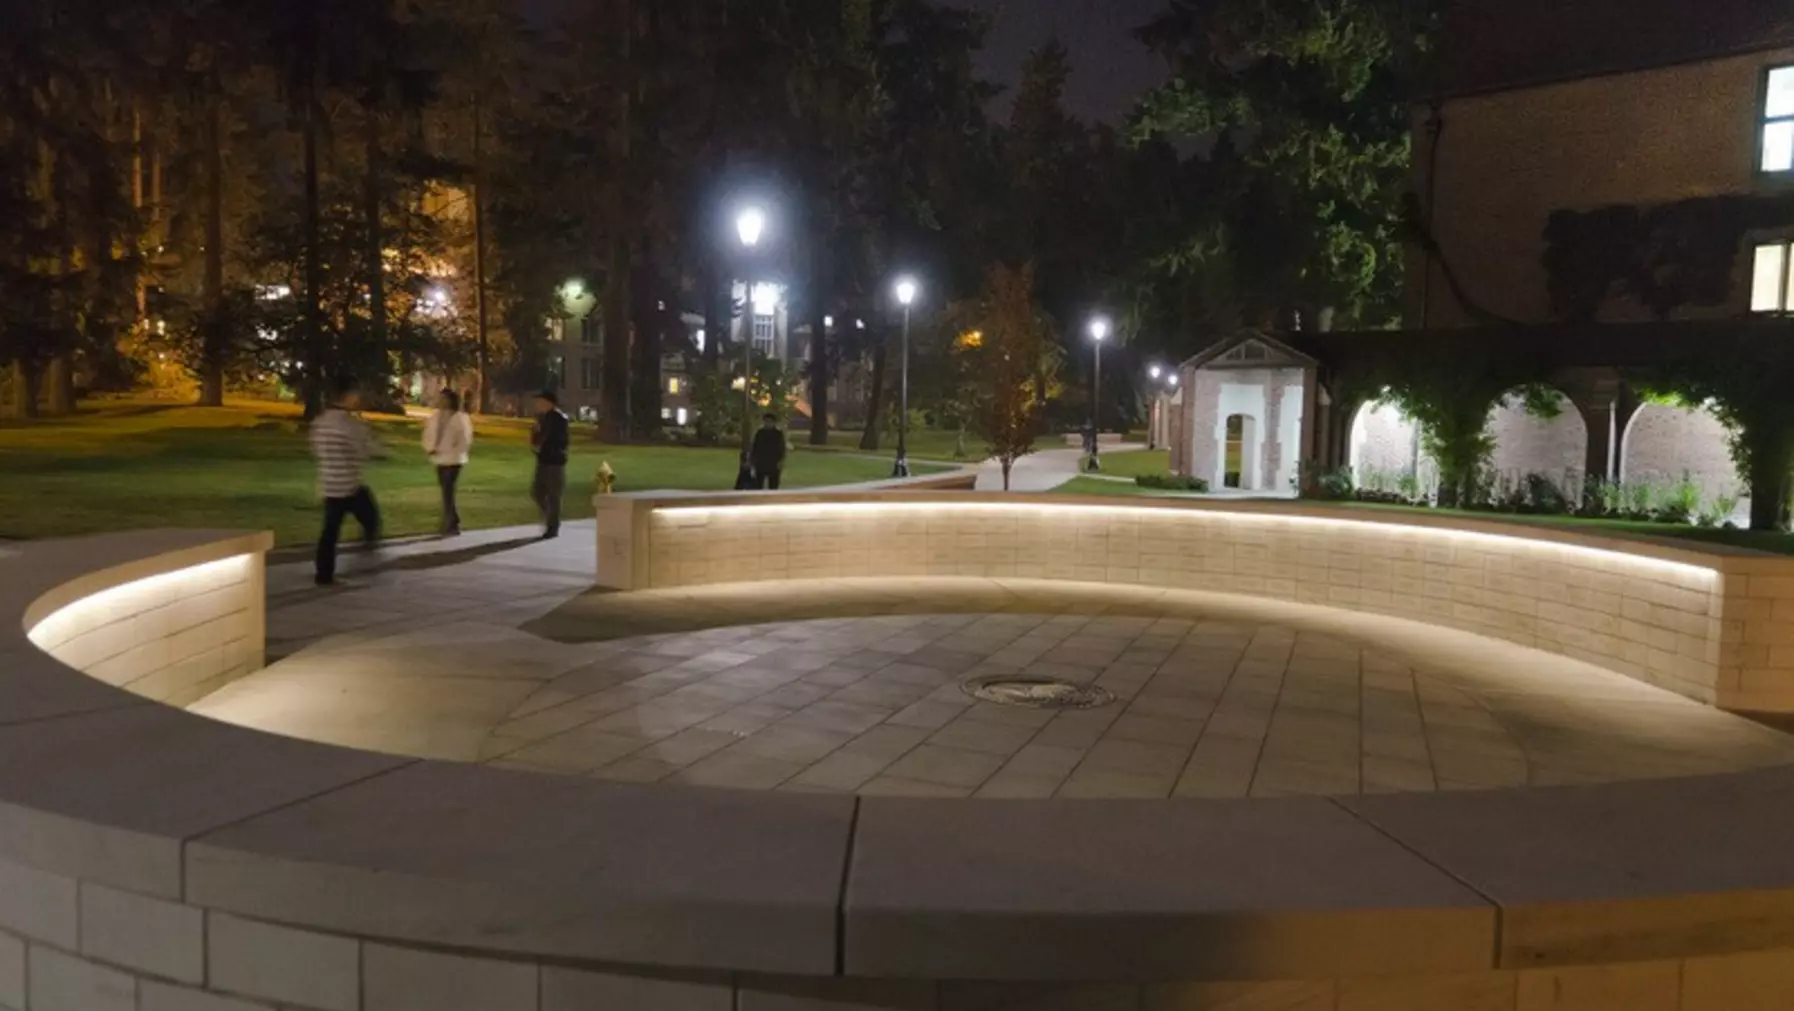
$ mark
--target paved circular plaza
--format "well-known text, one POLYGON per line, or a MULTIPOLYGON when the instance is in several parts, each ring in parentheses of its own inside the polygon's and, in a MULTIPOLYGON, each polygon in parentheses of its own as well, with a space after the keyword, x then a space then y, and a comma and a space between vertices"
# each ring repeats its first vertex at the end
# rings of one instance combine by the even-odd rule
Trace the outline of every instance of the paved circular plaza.
POLYGON ((558 574, 534 546, 445 563, 394 567, 346 593, 275 592, 270 640, 284 660, 195 704, 194 712, 274 732, 388 752, 614 780, 751 788, 938 796, 1120 798, 1328 795, 1581 783, 1714 773, 1794 762, 1794 738, 1580 662, 1412 622, 1274 602, 1143 588, 984 579, 889 579, 768 583, 627 594, 584 593, 572 568, 558 574), (1059 710, 978 700, 965 688, 990 679, 1050 680, 1102 689, 1097 706, 1059 710))

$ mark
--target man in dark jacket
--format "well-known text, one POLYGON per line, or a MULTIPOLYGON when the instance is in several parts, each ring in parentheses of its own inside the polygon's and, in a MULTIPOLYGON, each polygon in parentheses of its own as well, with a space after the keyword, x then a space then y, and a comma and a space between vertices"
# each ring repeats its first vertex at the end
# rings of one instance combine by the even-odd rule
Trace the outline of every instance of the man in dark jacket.
POLYGON ((778 427, 777 416, 767 413, 763 419, 763 427, 755 434, 750 453, 750 462, 755 478, 755 486, 762 490, 779 490, 787 448, 785 435, 778 427))
POLYGON ((570 444, 570 426, 568 417, 558 408, 558 396, 554 390, 545 390, 535 398, 538 415, 531 436, 531 444, 537 458, 532 487, 532 496, 542 514, 544 525, 543 539, 553 539, 559 535, 562 502, 566 483, 566 468, 570 444))

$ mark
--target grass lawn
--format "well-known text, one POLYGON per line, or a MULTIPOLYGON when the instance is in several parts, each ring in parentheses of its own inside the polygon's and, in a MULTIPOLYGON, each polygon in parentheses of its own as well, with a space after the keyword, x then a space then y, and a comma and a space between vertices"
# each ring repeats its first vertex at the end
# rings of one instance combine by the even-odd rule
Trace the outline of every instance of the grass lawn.
MULTIPOLYGON (((207 409, 125 400, 100 402, 72 418, 0 424, 0 538, 31 538, 161 526, 272 529, 283 546, 315 540, 320 520, 314 469, 296 406, 261 402, 235 402, 222 409, 207 409)), ((738 450, 663 446, 599 446, 588 427, 576 425, 565 503, 569 520, 591 516, 592 474, 606 460, 617 473, 616 490, 727 490, 735 484, 738 450)), ((529 422, 510 419, 479 419, 471 463, 461 478, 459 503, 466 528, 533 523, 538 518, 528 494, 533 461, 528 445, 529 422)), ((369 465, 366 474, 392 536, 433 532, 440 521, 436 478, 419 445, 421 426, 417 420, 369 416, 389 455, 369 465)), ((800 450, 784 473, 786 487, 809 487, 888 478, 888 462, 800 450)))
MULTIPOLYGON (((954 454, 958 437, 955 431, 931 430, 912 430, 908 435, 908 450, 910 459, 963 463, 980 461, 988 456, 988 445, 975 435, 968 433, 966 440, 967 460, 955 460, 954 454)), ((842 453, 865 453, 859 447, 862 434, 860 430, 833 429, 830 433, 828 446, 816 447, 808 445, 808 432, 793 432, 792 438, 795 445, 806 451, 842 453)), ((873 453, 894 458, 897 442, 896 431, 881 432, 880 449, 873 453)))
MULTIPOLYGON (((1184 493, 1144 488, 1132 482, 1111 481, 1093 477, 1076 477, 1054 489, 1053 494, 1066 494, 1117 497, 1142 497, 1183 498, 1192 497, 1191 493, 1184 493)), ((1106 473, 1111 473, 1105 456, 1104 468, 1106 473)))
POLYGON ((1105 450, 1100 456, 1102 472, 1110 476, 1129 478, 1155 474, 1168 474, 1170 470, 1170 450, 1146 450, 1122 452, 1110 452, 1105 450))
MULTIPOLYGON (((1378 503, 1346 502, 1323 503, 1342 509, 1460 517, 1470 519, 1535 526, 1551 526, 1631 536, 1643 536, 1731 546, 1784 555, 1794 555, 1794 534, 1778 532, 1767 533, 1585 517, 1519 515, 1448 509, 1429 509, 1378 503)), ((1188 498, 1202 496, 1140 488, 1132 485, 1079 476, 1056 488, 1056 494, 1120 497, 1188 498)))

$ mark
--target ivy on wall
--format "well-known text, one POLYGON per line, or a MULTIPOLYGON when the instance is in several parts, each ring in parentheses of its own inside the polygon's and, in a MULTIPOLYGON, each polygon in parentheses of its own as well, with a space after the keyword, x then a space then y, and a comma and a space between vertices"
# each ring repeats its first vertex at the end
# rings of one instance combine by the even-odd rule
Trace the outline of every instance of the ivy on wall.
POLYGON ((1553 315, 1564 323, 1591 323, 1616 298, 1632 298, 1661 320, 1684 308, 1717 308, 1730 302, 1738 272, 1738 258, 1751 231, 1794 227, 1794 194, 1771 195, 1726 195, 1696 198, 1658 205, 1613 205, 1586 211, 1559 210, 1550 215, 1544 230, 1545 250, 1543 258, 1553 315))
POLYGON ((1751 486, 1751 529, 1767 530, 1785 528, 1791 471, 1794 467, 1794 396, 1789 395, 1794 376, 1794 333, 1762 335, 1761 339, 1717 353, 1695 350, 1647 370, 1637 370, 1631 379, 1657 397, 1668 395, 1684 403, 1709 404, 1732 433, 1731 454, 1738 469, 1751 486))

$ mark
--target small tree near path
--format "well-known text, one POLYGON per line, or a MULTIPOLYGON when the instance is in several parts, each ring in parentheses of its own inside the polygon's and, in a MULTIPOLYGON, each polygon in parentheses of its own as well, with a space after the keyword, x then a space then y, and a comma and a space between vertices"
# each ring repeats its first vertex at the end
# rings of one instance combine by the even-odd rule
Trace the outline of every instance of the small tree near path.
POLYGON ((1017 269, 996 265, 987 274, 986 290, 975 314, 977 322, 959 341, 959 353, 972 357, 970 373, 976 377, 976 418, 1001 468, 1005 492, 1010 489, 1014 461, 1032 452, 1043 406, 1038 392, 1042 381, 1042 365, 1051 339, 1050 326, 1033 301, 1033 266, 1017 269))

